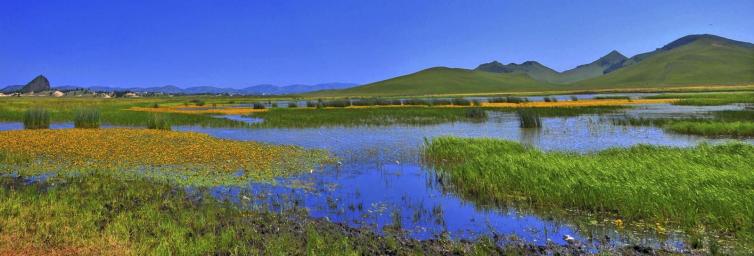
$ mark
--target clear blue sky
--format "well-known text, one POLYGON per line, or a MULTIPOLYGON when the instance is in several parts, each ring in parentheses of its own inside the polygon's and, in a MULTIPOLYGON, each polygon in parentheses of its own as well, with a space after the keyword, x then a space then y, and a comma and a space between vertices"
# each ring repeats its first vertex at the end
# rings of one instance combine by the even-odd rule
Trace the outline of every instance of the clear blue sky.
POLYGON ((364 83, 376 81, 434 66, 473 68, 480 63, 496 60, 506 63, 536 60, 559 71, 590 62, 614 49, 628 56, 651 50, 687 34, 711 33, 738 40, 754 42, 754 1, 481 1, 371 1, 365 0, 335 1, 77 1, 1 0, 0 5, 0 86, 26 83, 38 74, 45 74, 54 85, 152 86, 173 84, 181 87, 203 85, 238 87, 264 83, 279 84, 310 84, 334 81, 364 83))

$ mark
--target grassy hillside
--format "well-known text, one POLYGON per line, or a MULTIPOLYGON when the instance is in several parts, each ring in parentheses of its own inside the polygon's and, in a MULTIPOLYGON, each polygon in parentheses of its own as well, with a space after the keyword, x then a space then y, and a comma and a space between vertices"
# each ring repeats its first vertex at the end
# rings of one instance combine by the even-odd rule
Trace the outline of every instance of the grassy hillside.
POLYGON ((639 61, 631 60, 631 64, 599 77, 575 83, 574 88, 625 88, 691 85, 735 84, 754 83, 754 47, 749 44, 713 36, 702 35, 682 38, 654 52, 638 55, 639 61))
POLYGON ((454 68, 437 67, 420 71, 415 73, 344 90, 332 91, 323 91, 307 95, 310 96, 412 96, 446 94, 481 93, 487 93, 517 91, 531 91, 552 89, 557 87, 546 83, 537 81, 522 73, 495 73, 454 68))
POLYGON ((478 71, 483 71, 497 73, 524 73, 536 80, 551 83, 557 82, 560 74, 556 71, 549 68, 535 61, 526 61, 521 64, 511 63, 506 65, 496 61, 493 62, 482 64, 473 70, 478 71))
POLYGON ((526 92, 610 89, 656 88, 690 86, 754 84, 754 44, 736 41, 712 35, 691 35, 676 40, 654 51, 637 55, 629 59, 615 51, 593 62, 562 73, 558 73, 534 61, 504 65, 497 62, 482 64, 474 70, 447 68, 431 68, 415 73, 340 91, 324 91, 306 95, 312 96, 407 96, 453 94, 526 92))

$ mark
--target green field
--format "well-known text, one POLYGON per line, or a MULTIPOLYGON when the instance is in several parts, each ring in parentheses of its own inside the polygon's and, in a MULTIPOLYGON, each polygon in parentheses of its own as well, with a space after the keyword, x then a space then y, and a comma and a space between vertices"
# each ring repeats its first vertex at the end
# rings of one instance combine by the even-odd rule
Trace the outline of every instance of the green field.
POLYGON ((735 143, 714 146, 702 144, 692 148, 676 148, 644 145, 621 149, 617 148, 588 154, 557 152, 546 152, 526 147, 514 142, 489 139, 468 139, 444 137, 431 140, 424 148, 425 158, 439 169, 440 174, 447 175, 452 190, 464 198, 486 207, 504 207, 511 204, 522 207, 551 211, 559 209, 572 209, 594 214, 599 218, 619 219, 627 225, 647 225, 655 227, 659 232, 668 228, 678 227, 693 235, 703 231, 708 234, 726 236, 742 242, 745 248, 754 244, 754 190, 751 186, 754 182, 754 145, 735 143))

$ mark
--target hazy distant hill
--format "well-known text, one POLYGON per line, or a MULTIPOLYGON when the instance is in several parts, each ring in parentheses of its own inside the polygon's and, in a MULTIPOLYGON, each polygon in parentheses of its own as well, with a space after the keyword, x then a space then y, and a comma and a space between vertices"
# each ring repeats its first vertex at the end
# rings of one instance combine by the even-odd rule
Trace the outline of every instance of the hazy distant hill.
MULTIPOLYGON (((178 94, 229 94, 252 95, 274 95, 295 94, 326 90, 343 89, 353 87, 357 85, 352 83, 323 83, 325 84, 307 85, 292 85, 286 86, 264 85, 260 85, 243 88, 225 88, 209 86, 202 86, 185 88, 181 88, 171 85, 156 87, 131 87, 125 88, 121 87, 93 86, 92 87, 68 85, 55 87, 53 88, 64 91, 68 91, 82 89, 86 89, 97 92, 132 91, 132 92, 151 93, 178 94)), ((0 92, 7 93, 20 91, 24 86, 19 85, 17 86, 9 86, 1 90, 0 92)))
POLYGON ((754 48, 753 44, 711 35, 690 35, 674 41, 652 52, 644 53, 628 58, 614 50, 596 61, 560 73, 534 61, 528 61, 521 64, 502 64, 496 61, 480 65, 475 70, 437 67, 398 77, 343 90, 317 92, 308 95, 315 96, 379 96, 452 94, 555 90, 611 89, 695 85, 754 84, 754 48))

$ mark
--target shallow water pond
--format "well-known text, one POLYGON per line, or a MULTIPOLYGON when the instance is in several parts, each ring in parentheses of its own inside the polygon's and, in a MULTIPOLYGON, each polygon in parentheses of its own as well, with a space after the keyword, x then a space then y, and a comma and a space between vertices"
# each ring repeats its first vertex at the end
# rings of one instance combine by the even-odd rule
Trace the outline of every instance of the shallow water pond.
POLYGON ((218 188, 214 190, 217 197, 275 210, 286 207, 306 207, 312 216, 355 226, 369 226, 379 230, 399 224, 410 236, 425 240, 445 233, 456 239, 472 239, 479 235, 514 235, 528 242, 541 245, 549 241, 564 245, 563 236, 570 235, 596 249, 603 245, 605 236, 609 237, 609 246, 616 246, 627 243, 677 250, 681 247, 682 233, 673 233, 661 238, 649 231, 628 236, 622 235, 608 227, 595 226, 589 230, 578 229, 575 225, 564 220, 542 218, 537 215, 513 209, 484 209, 459 198, 438 185, 432 171, 420 163, 420 152, 425 138, 450 135, 464 137, 488 137, 512 140, 546 150, 559 150, 589 152, 614 147, 624 147, 640 144, 650 144, 674 146, 692 146, 702 142, 718 143, 726 140, 668 133, 657 127, 618 126, 611 123, 609 119, 627 116, 657 117, 706 115, 710 111, 743 109, 740 105, 713 107, 674 106, 665 104, 640 106, 608 115, 587 115, 568 117, 543 118, 543 129, 521 129, 515 113, 489 112, 489 120, 479 123, 448 123, 436 125, 416 126, 396 125, 392 126, 254 129, 229 129, 189 126, 175 127, 179 130, 200 132, 227 139, 259 141, 276 144, 289 144, 328 150, 341 159, 340 163, 311 173, 281 180, 277 185, 253 184, 246 188, 218 188))

